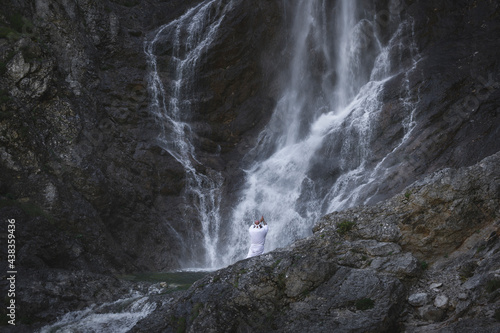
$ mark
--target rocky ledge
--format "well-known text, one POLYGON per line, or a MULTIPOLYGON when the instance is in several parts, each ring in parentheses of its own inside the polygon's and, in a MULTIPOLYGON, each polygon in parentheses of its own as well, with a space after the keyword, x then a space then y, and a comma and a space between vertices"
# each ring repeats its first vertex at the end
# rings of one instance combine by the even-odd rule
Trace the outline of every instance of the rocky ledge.
POLYGON ((299 331, 316 332, 497 332, 500 325, 500 243, 499 239, 500 193, 500 152, 469 168, 442 170, 412 185, 396 196, 374 206, 355 208, 326 215, 314 228, 314 234, 287 247, 256 257, 240 261, 224 269, 212 273, 195 283, 188 291, 175 295, 152 296, 151 300, 157 303, 157 310, 134 326, 133 332, 295 332, 299 331))

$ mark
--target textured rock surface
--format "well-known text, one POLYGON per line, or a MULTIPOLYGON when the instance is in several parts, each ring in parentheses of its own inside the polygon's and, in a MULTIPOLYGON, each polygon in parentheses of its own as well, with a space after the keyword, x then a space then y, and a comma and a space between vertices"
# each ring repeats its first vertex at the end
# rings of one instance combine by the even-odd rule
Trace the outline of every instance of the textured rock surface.
MULTIPOLYGON (((406 189, 412 193, 409 197, 404 192, 373 207, 360 207, 327 215, 315 227, 313 236, 296 242, 292 246, 242 261, 211 274, 195 283, 190 290, 173 298, 161 296, 154 298, 161 306, 151 315, 135 326, 134 332, 158 331, 173 332, 180 329, 190 332, 206 331, 215 332, 293 332, 297 331, 320 332, 402 332, 496 332, 500 324, 498 316, 500 285, 499 275, 500 265, 499 214, 500 152, 471 167, 438 172, 406 189), (459 232, 445 232, 449 237, 439 237, 424 246, 436 249, 446 249, 447 253, 420 250, 418 246, 409 245, 405 238, 414 231, 405 227, 412 221, 420 220, 421 208, 410 203, 425 201, 431 193, 441 193, 442 201, 427 212, 426 218, 434 230, 446 229, 446 219, 439 225, 433 225, 431 221, 440 219, 442 210, 446 207, 449 219, 454 219, 457 225, 468 225, 466 207, 474 211, 479 201, 485 203, 480 210, 491 219, 481 218, 480 223, 459 232), (459 187, 460 183, 468 189, 454 195, 445 195, 450 192, 442 188, 459 187), (477 199, 459 209, 450 209, 470 198, 477 199), (410 248, 420 255, 419 261, 406 248, 410 248)), ((425 225, 425 220, 417 225, 425 225)))
POLYGON ((498 168, 494 163, 498 158, 496 154, 469 168, 441 170, 407 187, 405 191, 382 203, 365 208, 362 215, 358 209, 351 209, 326 215, 313 229, 317 231, 345 221, 351 221, 356 223, 356 227, 353 233, 360 238, 375 238, 381 241, 387 241, 398 242, 404 250, 412 252, 415 256, 433 261, 453 251, 461 245, 466 236, 491 224, 498 220, 499 198, 500 193, 498 168))
MULTIPOLYGON (((198 1, 98 1, 82 0, 20 1, 1 1, 0 36, 0 217, 18 219, 18 262, 27 271, 25 278, 51 280, 50 273, 37 275, 32 270, 66 269, 108 273, 117 271, 171 269, 177 267, 180 244, 171 227, 181 230, 183 209, 179 197, 184 187, 184 169, 155 143, 159 130, 148 112, 147 68, 143 50, 144 38, 161 25, 177 17, 198 1)), ((274 329, 302 324, 291 315, 326 320, 333 327, 347 327, 352 318, 357 318, 352 330, 398 326, 398 315, 388 308, 388 298, 400 305, 407 296, 402 285, 419 276, 419 262, 426 261, 431 267, 423 273, 423 285, 411 285, 411 294, 428 292, 428 301, 409 315, 425 331, 431 321, 441 320, 459 330, 487 328, 498 309, 498 292, 485 292, 487 283, 497 274, 498 252, 495 237, 480 250, 476 244, 494 232, 493 223, 498 220, 498 175, 490 163, 474 165, 474 172, 446 169, 417 183, 383 204, 329 215, 316 227, 316 237, 295 244, 300 257, 291 256, 294 250, 278 251, 256 260, 235 264, 204 288, 199 284, 194 290, 206 301, 217 291, 237 298, 218 315, 210 302, 199 315, 200 321, 185 319, 194 328, 210 320, 243 330, 256 324, 274 329), (371 290, 359 288, 359 294, 330 295, 329 286, 346 290, 356 287, 355 277, 364 278, 369 286, 379 279, 387 288, 387 296, 376 286, 371 290), (438 280, 444 285, 437 289, 449 299, 447 309, 434 308, 435 292, 427 287, 438 280), (377 297, 372 310, 355 310, 355 301, 364 296, 377 297), (357 222, 353 230, 339 237, 334 226, 345 220, 357 222), (254 289, 243 271, 252 268, 264 289, 254 289), (329 295, 331 309, 324 308, 319 290, 329 295), (266 313, 247 312, 252 304, 262 306, 266 313), (313 254, 320 256, 316 264, 305 259, 313 254), (471 249, 462 249, 464 239, 470 239, 471 249)), ((500 97, 498 57, 499 5, 493 1, 405 1, 401 14, 413 17, 413 34, 420 56, 417 72, 408 79, 417 126, 410 144, 383 164, 396 170, 395 177, 379 188, 370 190, 379 194, 373 204, 396 193, 423 176, 443 168, 471 165, 500 150, 498 109, 500 97)), ((226 21, 215 51, 209 54, 202 66, 199 85, 207 98, 199 105, 200 111, 195 116, 200 156, 209 167, 223 171, 227 206, 222 210, 230 210, 241 176, 239 169, 242 157, 253 143, 253 135, 266 121, 279 93, 278 72, 289 56, 281 1, 242 1, 226 21), (214 145, 221 145, 222 154, 214 158, 212 152, 214 145)), ((380 123, 373 135, 374 154, 383 156, 388 146, 402 138, 400 88, 405 78, 398 76, 385 83, 380 123)), ((199 307, 185 299, 172 314, 180 319, 199 307)), ((325 175, 325 181, 333 181, 336 171, 333 163, 331 172, 325 175)), ((27 316, 36 316, 41 305, 35 305, 27 316)), ((320 320, 311 320, 311 327, 320 331, 320 320)), ((78 308, 77 303, 67 302, 65 310, 78 308)), ((22 294, 28 306, 37 302, 22 294)), ((376 7, 384 8, 388 1, 377 1, 376 7)), ((320 155, 317 164, 330 163, 320 155)), ((173 320, 165 324, 172 328, 179 324, 173 320)), ((401 36, 401 43, 407 43, 410 36, 401 36)), ((202 250, 193 244, 193 254, 202 250)), ((335 147, 323 147, 324 154, 335 147)))
MULTIPOLYGON (((93 261, 97 257, 108 264, 93 267, 165 269, 176 268, 181 247, 173 229, 184 238, 183 220, 193 218, 180 199, 185 183, 183 168, 155 143, 159 130, 148 111, 147 69, 143 46, 144 38, 162 24, 171 21, 199 1, 173 1, 161 2, 111 1, 97 2, 81 0, 69 2, 49 1, 5 3, 5 11, 14 14, 0 17, 4 30, 0 39, 2 79, 0 83, 1 95, 0 139, 1 175, 0 196, 20 202, 29 202, 52 216, 60 228, 80 237, 93 261)), ((418 68, 408 82, 415 107, 416 135, 400 153, 384 161, 384 166, 398 170, 394 177, 380 188, 367 190, 379 193, 374 200, 387 198, 423 175, 442 168, 469 165, 498 150, 498 105, 500 81, 495 51, 498 40, 491 37, 499 28, 498 5, 485 1, 475 4, 442 2, 436 4, 406 3, 398 7, 402 16, 409 15, 413 22, 413 36, 400 36, 402 44, 413 38, 420 54, 418 68)), ((238 2, 234 10, 225 19, 219 38, 199 66, 198 95, 205 96, 196 103, 193 126, 196 131, 198 155, 206 167, 222 171, 224 179, 225 206, 221 207, 223 214, 231 210, 241 178, 240 162, 255 138, 252 134, 266 122, 279 95, 280 73, 288 58, 285 12, 281 2, 260 1, 256 3, 238 2), (219 145, 222 153, 214 157, 213 148, 219 145)), ((399 88, 405 78, 398 76, 385 83, 381 117, 373 135, 373 151, 377 156, 401 137, 402 130, 398 122, 401 103, 399 88)), ((324 147, 317 160, 320 164, 330 163, 332 172, 325 174, 324 182, 332 182, 336 162, 326 159, 326 151, 335 151, 335 147, 324 147)), ((381 36, 392 27, 390 22, 381 21, 381 36)), ((203 250, 195 246, 191 248, 193 255, 203 250)), ((382 13, 385 4, 376 4, 382 13)), ((166 45, 164 60, 169 57, 166 45)))

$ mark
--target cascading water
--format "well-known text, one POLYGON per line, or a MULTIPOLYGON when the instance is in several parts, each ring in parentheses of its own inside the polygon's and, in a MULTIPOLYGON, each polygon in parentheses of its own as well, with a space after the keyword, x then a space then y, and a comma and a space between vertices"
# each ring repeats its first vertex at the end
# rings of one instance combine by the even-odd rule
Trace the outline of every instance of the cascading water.
MULTIPOLYGON (((193 207, 196 211, 199 221, 186 221, 185 228, 195 230, 197 222, 201 224, 205 253, 205 258, 197 261, 195 265, 212 268, 216 265, 215 260, 221 222, 220 214, 222 175, 218 172, 208 169, 203 173, 198 170, 200 166, 193 143, 193 134, 189 121, 191 114, 191 101, 195 98, 192 87, 197 71, 197 63, 210 46, 224 17, 226 11, 230 10, 232 3, 215 0, 205 1, 188 11, 178 19, 161 27, 156 33, 151 41, 147 41, 145 45, 145 51, 150 66, 149 89, 152 96, 150 110, 156 117, 162 129, 159 139, 160 145, 178 161, 184 168, 186 175, 186 183, 184 195, 185 206, 193 207), (172 50, 169 68, 169 75, 166 79, 162 77, 157 64, 157 48, 170 43, 172 50)), ((191 235, 192 239, 181 241, 187 246, 185 253, 189 252, 190 242, 195 239, 191 235)), ((196 256, 190 253, 191 258, 196 256)))
MULTIPOLYGON (((267 252, 308 235, 314 222, 323 215, 334 210, 375 200, 383 183, 398 173, 398 152, 410 138, 415 125, 414 110, 418 97, 410 94, 410 74, 417 71, 418 53, 412 38, 412 23, 406 20, 399 21, 400 0, 388 0, 386 8, 378 11, 357 7, 357 0, 299 0, 285 4, 285 13, 294 15, 292 57, 289 67, 289 78, 268 125, 259 135, 258 144, 248 153, 255 162, 246 171, 245 185, 230 220, 223 226, 220 212, 223 199, 220 189, 224 182, 221 174, 210 170, 201 172, 193 142, 193 134, 190 123, 193 82, 196 76, 196 65, 204 53, 208 51, 226 12, 235 6, 233 1, 206 0, 176 20, 160 28, 144 46, 150 67, 149 88, 152 96, 150 109, 162 127, 159 144, 184 167, 186 175, 185 202, 196 209, 204 238, 205 257, 197 263, 202 267, 212 268, 224 266, 244 257, 248 249, 247 226, 254 219, 264 214, 270 226, 266 247, 267 252), (375 142, 380 134, 380 117, 384 108, 383 95, 388 84, 395 79, 401 84, 398 103, 400 132, 388 147, 376 148, 375 142), (159 69, 157 59, 162 45, 171 45, 170 70, 165 78, 159 69), (387 19, 381 23, 390 24, 389 17, 397 21, 394 30, 381 39, 380 27, 383 14, 387 19), (223 240, 220 236, 221 226, 229 230, 229 236, 223 240)), ((125 332, 155 309, 156 304, 143 295, 137 296, 69 313, 55 324, 42 328, 41 332, 60 331, 125 332)), ((188 248, 193 239, 185 239, 188 248)))
POLYGON ((394 175, 395 164, 389 165, 390 157, 407 138, 414 125, 413 114, 414 97, 409 94, 408 73, 414 70, 419 57, 411 38, 406 46, 401 43, 401 34, 411 35, 411 22, 399 21, 400 1, 390 1, 387 8, 378 12, 357 6, 357 1, 341 0, 333 8, 330 1, 296 1, 290 12, 295 13, 293 35, 293 58, 289 67, 290 79, 268 125, 259 136, 259 144, 250 153, 257 161, 246 170, 246 183, 238 205, 234 208, 232 234, 227 245, 225 265, 244 257, 248 243, 246 229, 251 220, 263 214, 269 222, 270 228, 266 244, 267 251, 290 243, 294 240, 309 235, 313 223, 325 213, 368 201, 376 195, 379 184, 394 175), (405 134, 390 147, 386 147, 382 156, 376 156, 373 147, 378 118, 383 107, 381 96, 387 81, 405 74, 405 86, 400 94, 401 114, 400 126, 405 134), (389 17, 397 21, 397 29, 387 41, 382 44, 379 30, 381 23, 389 25, 389 17), (408 52, 410 61, 402 59, 408 52))
MULTIPOLYGON (((202 172, 193 143, 193 132, 189 123, 192 113, 191 106, 197 97, 193 89, 199 61, 208 52, 226 13, 237 5, 231 1, 206 0, 176 20, 161 27, 145 45, 145 51, 151 68, 149 86, 152 98, 150 109, 162 127, 158 142, 184 167, 187 181, 184 194, 185 205, 194 207, 198 220, 184 225, 196 231, 196 224, 200 222, 205 258, 196 262, 199 267, 215 268, 225 266, 244 257, 248 246, 247 225, 263 214, 271 225, 265 250, 284 246, 299 238, 307 236, 316 220, 330 211, 376 200, 383 182, 397 174, 397 151, 408 138, 414 125, 413 112, 416 97, 410 95, 409 74, 416 69, 418 53, 411 37, 412 24, 406 20, 400 20, 401 0, 390 0, 384 9, 360 8, 354 0, 327 1, 323 0, 306 0, 284 3, 285 13, 293 16, 293 28, 290 34, 291 59, 287 83, 267 126, 259 135, 256 146, 248 153, 254 162, 246 171, 245 183, 230 220, 222 222, 221 215, 223 176, 209 168, 202 172), (386 84, 402 75, 399 127, 403 133, 386 147, 376 147, 374 143, 380 134, 380 118, 384 104, 382 100, 386 84), (165 44, 171 48, 170 65, 166 77, 158 68, 158 55, 165 44), (223 239, 220 235, 221 226, 229 231, 223 239)), ((183 240, 188 246, 195 237, 183 240)))
POLYGON ((67 313, 54 324, 43 327, 39 330, 39 333, 62 332, 111 333, 124 333, 129 331, 137 322, 151 313, 157 306, 155 302, 150 302, 148 297, 143 295, 136 295, 131 297, 122 299, 112 302, 98 305, 94 305, 82 310, 67 313))

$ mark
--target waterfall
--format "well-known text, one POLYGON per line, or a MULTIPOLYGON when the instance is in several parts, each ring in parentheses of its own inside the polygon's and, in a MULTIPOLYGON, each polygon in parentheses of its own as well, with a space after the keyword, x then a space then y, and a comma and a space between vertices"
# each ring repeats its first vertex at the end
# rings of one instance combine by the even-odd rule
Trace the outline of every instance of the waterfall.
MULTIPOLYGON (((194 88, 198 62, 210 49, 226 13, 237 6, 237 1, 206 0, 189 10, 176 20, 159 28, 144 46, 150 69, 149 86, 151 97, 150 108, 162 130, 158 138, 159 145, 183 166, 187 178, 183 197, 186 207, 194 207, 198 221, 184 221, 190 235, 201 229, 205 257, 194 262, 199 267, 213 268, 225 266, 243 258, 248 248, 247 228, 252 221, 264 215, 270 226, 265 252, 288 244, 309 235, 313 224, 324 214, 336 210, 377 201, 387 192, 388 181, 398 175, 399 152, 408 140, 415 125, 414 112, 418 97, 411 93, 409 76, 416 71, 419 57, 412 35, 412 20, 400 18, 401 0, 388 0, 383 9, 364 2, 362 9, 355 0, 302 0, 283 2, 285 21, 293 22, 286 47, 292 55, 281 94, 268 124, 258 136, 258 144, 249 151, 245 159, 253 161, 245 171, 244 184, 229 219, 222 222, 221 213, 224 202, 221 189, 225 185, 221 173, 202 167, 193 144, 194 133, 191 127, 192 105, 199 99, 194 88), (386 87, 396 81, 399 88, 397 106, 399 113, 394 133, 385 134, 380 119, 387 112, 383 97, 386 87), (168 51, 168 71, 159 69, 158 57, 168 51), (378 138, 390 135, 387 145, 377 145, 378 138), (220 237, 222 227, 227 231, 220 237)), ((186 256, 193 256, 188 249, 195 237, 184 239, 186 256)))
MULTIPOLYGON (((399 175, 400 152, 411 137, 416 122, 415 111, 419 96, 411 89, 411 76, 418 72, 419 53, 413 39, 413 25, 410 18, 400 19, 401 0, 385 0, 386 8, 360 8, 357 0, 300 0, 283 2, 285 15, 292 15, 293 27, 287 45, 293 54, 288 69, 287 81, 268 124, 258 136, 257 145, 247 153, 255 162, 245 170, 244 184, 229 221, 222 221, 221 215, 223 178, 221 173, 205 168, 199 160, 193 142, 195 135, 190 122, 193 111, 191 105, 199 98, 193 88, 200 59, 208 52, 226 13, 235 6, 232 0, 206 0, 189 10, 176 20, 159 28, 143 45, 149 66, 150 109, 161 129, 157 143, 185 169, 186 182, 183 198, 186 206, 195 208, 197 221, 183 221, 191 236, 201 227, 205 257, 194 262, 200 267, 213 268, 225 266, 245 257, 248 249, 247 228, 252 221, 264 215, 270 227, 265 252, 287 245, 294 240, 308 236, 315 221, 328 212, 378 200, 387 182, 399 175), (384 133, 380 119, 390 106, 398 109, 398 115, 387 145, 377 145, 377 141, 384 133), (398 86, 396 105, 384 105, 383 95, 391 84, 398 86), (158 55, 164 56, 168 52, 168 70, 160 70, 158 55), (220 236, 223 227, 229 232, 223 240, 220 236)), ((42 328, 39 332, 127 332, 139 321, 153 312, 158 305, 146 295, 136 294, 127 298, 68 313, 53 324, 42 328)), ((183 239, 186 256, 194 255, 188 250, 195 238, 183 239)))
POLYGON ((259 143, 250 153, 256 162, 246 170, 245 185, 238 203, 233 212, 230 240, 223 252, 227 253, 225 265, 245 257, 248 244, 246 229, 252 220, 264 215, 270 226, 265 251, 284 246, 297 239, 308 236, 315 221, 326 213, 375 199, 381 184, 397 172, 397 163, 390 159, 409 137, 414 125, 414 113, 415 97, 410 94, 408 74, 416 69, 419 55, 411 38, 412 23, 399 18, 401 1, 389 1, 387 8, 377 11, 373 8, 359 8, 355 0, 340 0, 333 7, 330 1, 305 0, 293 2, 288 12, 295 14, 292 35, 293 55, 289 68, 289 79, 267 126, 259 135, 259 143), (374 149, 379 117, 384 106, 382 100, 385 85, 402 75, 404 84, 400 92, 401 119, 399 125, 404 133, 392 146, 374 149), (391 23, 398 27, 385 42, 381 31, 391 23))
MULTIPOLYGON (((154 114, 161 129, 161 133, 158 139, 160 146, 178 161, 184 168, 186 175, 186 183, 183 197, 186 207, 195 209, 199 221, 185 221, 185 228, 190 229, 188 234, 193 235, 197 229, 197 223, 201 224, 201 231, 205 253, 205 258, 199 258, 195 261, 195 265, 208 267, 215 267, 216 253, 221 223, 220 213, 221 197, 220 191, 223 180, 220 172, 204 168, 198 160, 193 143, 193 132, 189 121, 192 114, 191 104, 197 97, 193 89, 193 85, 197 72, 197 65, 200 59, 208 50, 214 39, 225 14, 233 6, 231 1, 212 0, 203 2, 192 8, 176 20, 160 27, 156 32, 151 40, 146 41, 144 49, 150 66, 149 87, 151 98, 150 111, 154 114), (171 48, 167 77, 162 73, 158 65, 157 53, 161 53, 166 46, 171 48)), ((191 239, 184 239, 186 256, 196 256, 188 251, 195 237, 191 235, 191 239)))

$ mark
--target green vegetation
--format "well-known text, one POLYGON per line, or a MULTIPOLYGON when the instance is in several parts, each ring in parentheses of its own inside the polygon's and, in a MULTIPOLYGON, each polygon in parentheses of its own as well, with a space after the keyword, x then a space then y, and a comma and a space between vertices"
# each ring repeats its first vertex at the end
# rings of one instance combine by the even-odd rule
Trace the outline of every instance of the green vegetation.
POLYGON ((18 33, 14 30, 8 27, 0 27, 0 38, 7 38, 19 39, 19 33, 18 33))
POLYGON ((200 311, 204 306, 204 304, 199 302, 197 302, 193 307, 192 311, 191 312, 191 316, 190 320, 193 321, 197 318, 200 312, 200 311))
POLYGON ((478 245, 477 252, 481 252, 485 250, 486 249, 486 245, 485 244, 481 244, 479 247, 478 245))
POLYGON ((116 276, 119 278, 125 280, 136 282, 142 281, 153 282, 166 282, 168 285, 168 292, 171 292, 179 290, 187 290, 195 282, 207 275, 207 272, 145 272, 141 273, 122 275, 116 276))
POLYGON ((360 311, 367 310, 373 308, 375 303, 372 299, 368 298, 362 298, 364 299, 360 299, 355 302, 355 306, 357 310, 362 310, 360 311))
POLYGON ((11 27, 15 30, 19 32, 23 32, 23 30, 26 26, 26 22, 29 22, 19 13, 15 13, 8 18, 11 27))
POLYGON ((271 268, 274 269, 278 266, 281 261, 281 259, 277 259, 272 265, 271 268))
POLYGON ((429 266, 427 262, 425 261, 419 261, 419 265, 422 270, 426 270, 428 267, 429 266))
POLYGON ((500 279, 491 279, 493 280, 489 280, 486 285, 486 290, 488 293, 492 293, 498 289, 500 288, 500 279))
POLYGON ((233 284, 235 288, 238 288, 239 286, 239 280, 241 276, 242 275, 247 273, 248 271, 245 269, 240 269, 238 272, 238 273, 235 280, 234 284, 233 284))
POLYGON ((354 226, 355 224, 355 222, 344 220, 346 221, 340 222, 342 223, 337 224, 337 232, 341 235, 343 235, 350 231, 354 226))
POLYGON ((20 202, 11 198, 13 197, 8 194, 4 198, 0 199, 0 208, 7 207, 17 207, 21 209, 24 213, 31 217, 38 217, 40 216, 46 219, 52 224, 54 223, 54 219, 51 215, 46 212, 39 206, 33 203, 29 202, 20 202))
POLYGON ((500 322, 500 308, 496 309, 493 317, 498 321, 500 322))
POLYGON ((465 263, 461 265, 458 271, 459 272, 459 276, 462 282, 466 281, 468 279, 473 276, 477 267, 477 264, 469 261, 470 262, 465 262, 465 263))
POLYGON ((7 17, 6 21, 0 23, 0 38, 5 38, 17 40, 24 34, 31 33, 33 32, 33 26, 32 22, 27 19, 19 13, 13 13, 7 17))
POLYGON ((172 315, 170 318, 170 321, 173 326, 176 327, 176 332, 178 333, 182 333, 186 332, 186 318, 182 317, 178 318, 177 317, 172 315))
POLYGON ((408 199, 410 198, 411 194, 410 190, 409 192, 408 190, 405 194, 405 198, 408 199))

